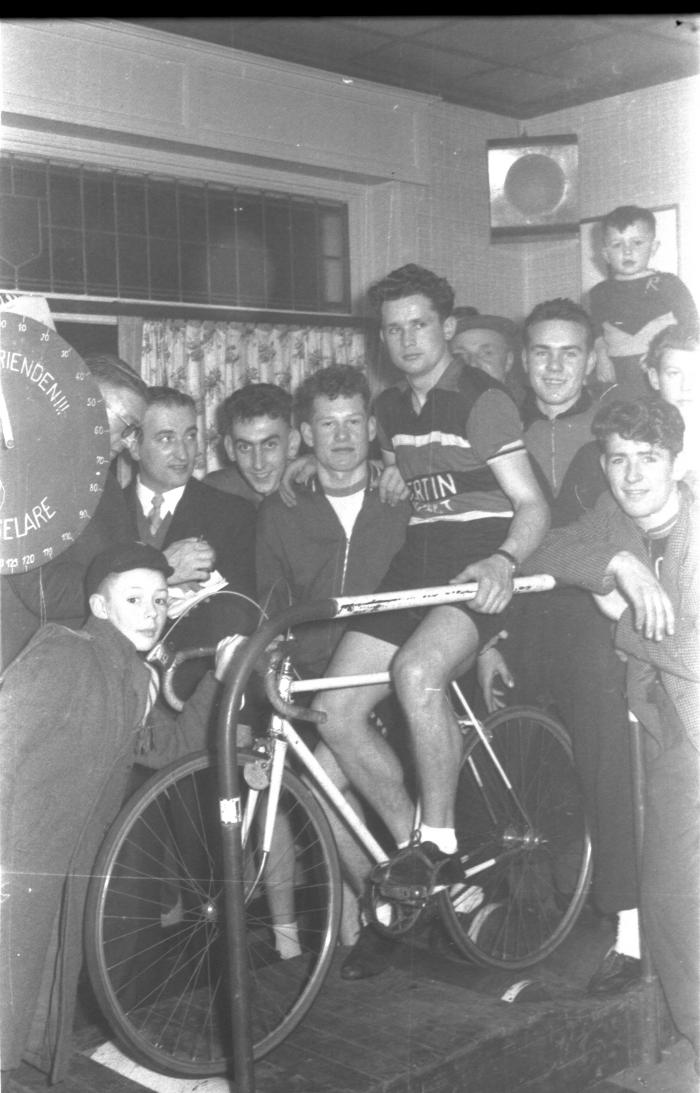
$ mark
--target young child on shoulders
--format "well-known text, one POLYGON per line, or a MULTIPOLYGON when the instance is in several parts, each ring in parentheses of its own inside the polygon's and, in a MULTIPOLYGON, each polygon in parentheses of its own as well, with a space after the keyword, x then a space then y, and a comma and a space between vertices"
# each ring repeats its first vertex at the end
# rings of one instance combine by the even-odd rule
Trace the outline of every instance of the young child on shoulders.
POLYGON ((228 637, 217 646, 216 672, 206 675, 178 718, 154 706, 158 678, 143 657, 157 642, 167 617, 167 578, 173 571, 164 555, 151 545, 131 543, 116 545, 96 556, 87 571, 86 586, 91 616, 78 632, 53 623, 43 626, 5 672, 0 691, 0 795, 2 894, 1 946, 3 993, 1 1007, 3 1072, 17 1068, 23 1059, 60 1081, 71 1051, 70 1036, 82 957, 81 926, 88 879, 106 829, 120 809, 131 766, 136 760, 154 768, 206 746, 211 705, 236 644, 228 637))
POLYGON ((606 214, 601 221, 602 237, 602 254, 608 266, 608 277, 594 286, 589 293, 589 309, 596 328, 597 378, 604 381, 618 381, 620 398, 644 397, 649 391, 644 365, 645 354, 654 335, 669 324, 697 320, 697 309, 692 296, 683 281, 672 273, 653 270, 650 264, 660 244, 656 236, 656 220, 652 210, 625 204, 606 214))

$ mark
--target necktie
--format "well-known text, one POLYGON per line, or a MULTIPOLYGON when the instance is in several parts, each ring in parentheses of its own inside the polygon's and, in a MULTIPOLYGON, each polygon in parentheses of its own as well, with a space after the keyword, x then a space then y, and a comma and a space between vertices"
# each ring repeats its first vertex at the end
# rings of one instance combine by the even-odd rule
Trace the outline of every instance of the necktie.
POLYGON ((162 507, 164 499, 162 494, 157 493, 153 496, 151 509, 148 515, 148 521, 151 535, 155 537, 162 522, 162 519, 160 511, 162 507))

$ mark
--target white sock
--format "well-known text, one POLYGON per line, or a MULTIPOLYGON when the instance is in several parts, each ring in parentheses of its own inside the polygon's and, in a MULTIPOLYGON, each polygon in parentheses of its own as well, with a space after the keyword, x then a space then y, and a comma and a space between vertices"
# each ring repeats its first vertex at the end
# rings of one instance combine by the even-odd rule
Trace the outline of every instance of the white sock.
POLYGON ((421 822, 420 829, 421 842, 433 842, 444 854, 454 854, 457 850, 457 843, 456 834, 454 828, 441 828, 431 827, 421 822))
POLYGON ((618 922, 614 949, 618 952, 627 956, 640 959, 639 921, 637 908, 618 911, 618 922))
POLYGON ((275 947, 282 960, 290 959, 295 957, 301 955, 301 949, 299 941, 298 928, 296 921, 291 923, 285 923, 273 924, 273 928, 275 943, 275 947))

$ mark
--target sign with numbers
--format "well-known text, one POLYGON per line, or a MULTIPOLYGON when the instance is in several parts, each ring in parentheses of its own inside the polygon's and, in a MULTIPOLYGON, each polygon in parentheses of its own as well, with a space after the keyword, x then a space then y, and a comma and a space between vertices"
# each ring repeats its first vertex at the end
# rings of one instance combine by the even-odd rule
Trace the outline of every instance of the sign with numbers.
POLYGON ((81 358, 56 332, 31 317, 0 310, 0 575, 27 572, 61 554, 80 534, 89 521, 101 497, 109 467, 109 428, 102 394, 81 358))

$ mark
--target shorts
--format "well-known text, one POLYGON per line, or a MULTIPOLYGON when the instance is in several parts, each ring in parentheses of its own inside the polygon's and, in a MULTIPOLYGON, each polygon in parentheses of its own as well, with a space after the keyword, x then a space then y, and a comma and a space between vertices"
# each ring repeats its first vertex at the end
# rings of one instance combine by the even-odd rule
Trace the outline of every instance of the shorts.
MULTIPOLYGON (((502 518, 490 518, 466 523, 438 523, 409 526, 405 543, 393 559, 376 592, 383 592, 445 585, 466 566, 489 556, 505 540, 510 520, 502 518)), ((414 632, 432 606, 359 615, 348 623, 347 630, 363 633, 400 648, 414 632)), ((467 614, 477 628, 481 646, 503 627, 503 614, 486 614, 470 610, 468 600, 448 605, 467 614)))

